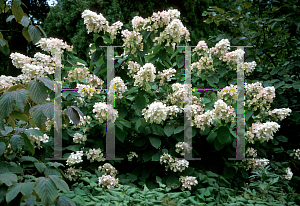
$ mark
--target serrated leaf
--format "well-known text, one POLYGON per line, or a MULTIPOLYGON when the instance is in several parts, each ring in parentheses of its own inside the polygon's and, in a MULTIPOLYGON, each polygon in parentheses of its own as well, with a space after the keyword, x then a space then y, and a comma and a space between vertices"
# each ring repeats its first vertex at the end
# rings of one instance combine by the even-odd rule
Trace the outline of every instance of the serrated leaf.
POLYGON ((13 131, 13 128, 11 127, 5 126, 5 130, 1 130, 2 135, 5 136, 13 131))
POLYGON ((184 61, 185 57, 182 55, 178 56, 176 56, 176 60, 178 68, 180 68, 184 66, 184 61))
POLYGON ((160 138, 156 137, 150 137, 149 140, 152 146, 156 148, 157 149, 161 146, 161 142, 160 138))
POLYGON ((75 106, 71 106, 74 110, 75 108, 75 112, 76 110, 78 114, 79 115, 84 118, 84 117, 83 113, 79 110, 79 108, 75 106))
POLYGON ((55 175, 51 175, 48 177, 50 177, 57 187, 59 189, 66 193, 69 193, 70 191, 67 183, 63 180, 57 176, 55 175))
POLYGON ((164 133, 169 137, 174 133, 175 127, 171 125, 168 125, 164 127, 164 133))
POLYGON ((15 105, 15 103, 12 96, 12 92, 7 92, 9 93, 6 93, 1 96, 0 103, 1 107, 0 108, 0 115, 1 115, 3 119, 7 118, 11 112, 12 112, 15 105))
POLYGON ((9 172, 9 173, 0 174, 0 182, 3 184, 7 184, 5 185, 10 186, 16 183, 17 183, 17 175, 14 174, 9 172))
POLYGON ((50 119, 53 119, 54 117, 54 103, 52 102, 50 103, 48 103, 44 105, 42 111, 45 116, 50 119))
POLYGON ((247 122, 252 115, 253 117, 253 113, 255 112, 248 110, 245 112, 245 119, 247 122))
POLYGON ((36 108, 33 113, 32 116, 34 121, 39 128, 47 121, 47 118, 43 112, 44 105, 41 106, 36 108))
POLYGON ((24 145, 24 141, 22 137, 19 135, 13 135, 11 139, 10 138, 10 143, 13 149, 13 150, 17 150, 23 146, 24 145))
POLYGON ((281 135, 276 137, 279 141, 284 142, 288 142, 287 138, 285 136, 281 135))
POLYGON ((45 205, 49 205, 53 203, 54 201, 58 196, 58 191, 55 185, 51 179, 49 178, 41 177, 37 179, 35 186, 35 191, 39 196, 40 197, 43 204, 45 205))
POLYGON ((207 142, 212 143, 214 141, 216 136, 217 136, 217 133, 212 131, 211 131, 207 138, 206 137, 207 142))
POLYGON ((30 20, 27 16, 23 16, 21 20, 22 25, 25 27, 27 27, 29 25, 30 21, 30 20))
POLYGON ((36 183, 33 182, 26 182, 22 184, 21 188, 21 192, 27 199, 32 193, 34 188, 34 184, 36 183))
POLYGON ((31 98, 36 104, 40 104, 44 103, 48 95, 45 87, 43 83, 40 82, 30 81, 28 88, 28 91, 29 95, 31 98))
MULTIPOLYGON (((18 23, 19 22, 20 22, 22 18, 24 15, 23 9, 22 8, 18 6, 19 7, 12 6, 11 9, 12 13, 15 17, 18 23)), ((12 4, 15 5, 17 4, 12 4)))
POLYGON ((29 34, 28 30, 25 26, 22 31, 22 34, 28 42, 31 42, 32 41, 29 34))
POLYGON ((15 101, 22 102, 24 105, 26 100, 26 99, 28 95, 28 91, 25 89, 19 89, 21 90, 13 91, 12 93, 12 97, 13 97, 15 101))
POLYGON ((36 25, 37 29, 38 27, 39 29, 44 36, 44 38, 47 38, 47 36, 44 30, 38 25, 36 25))
POLYGON ((28 32, 30 37, 32 40, 33 44, 36 44, 41 38, 41 34, 40 30, 36 27, 32 25, 31 24, 28 28, 28 32))
POLYGON ((37 160, 37 159, 31 156, 23 156, 18 160, 21 162, 28 161, 33 162, 37 160))
POLYGON ((55 82, 52 80, 46 77, 40 77, 38 78, 43 84, 44 82, 44 85, 48 87, 50 89, 54 91, 54 86, 55 82))
POLYGON ((76 204, 70 199, 66 197, 59 197, 58 201, 58 205, 61 206, 76 206, 76 204))
POLYGON ((174 130, 174 134, 180 133, 180 132, 184 131, 184 126, 180 126, 178 127, 174 130))
POLYGON ((37 169, 40 173, 43 173, 46 167, 44 163, 34 162, 34 164, 37 169))
POLYGON ((36 197, 33 195, 28 198, 23 201, 25 201, 27 205, 32 206, 36 205, 36 197))
POLYGON ((15 184, 9 187, 6 195, 6 200, 8 203, 16 197, 20 191, 22 183, 18 183, 16 184, 15 184))

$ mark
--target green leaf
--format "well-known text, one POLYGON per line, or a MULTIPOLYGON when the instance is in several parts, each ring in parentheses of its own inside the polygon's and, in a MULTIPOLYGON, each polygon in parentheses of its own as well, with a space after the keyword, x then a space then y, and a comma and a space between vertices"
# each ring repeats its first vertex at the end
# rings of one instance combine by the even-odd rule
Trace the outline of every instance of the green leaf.
POLYGON ((28 28, 29 35, 32 40, 33 44, 36 44, 41 38, 41 33, 40 31, 36 26, 30 25, 28 28))
POLYGON ((270 73, 272 75, 276 74, 281 68, 279 67, 277 67, 273 69, 270 73))
POLYGON ((217 134, 217 138, 221 144, 223 144, 227 142, 229 140, 230 136, 230 132, 228 128, 229 127, 223 126, 222 126, 218 129, 217 134))
POLYGON ((37 159, 31 156, 23 156, 18 160, 21 162, 28 161, 32 162, 37 161, 37 159))
POLYGON ((34 162, 35 167, 37 168, 40 173, 43 173, 46 167, 44 163, 34 162))
POLYGON ((22 137, 19 135, 13 135, 11 139, 10 138, 10 143, 13 149, 13 150, 17 150, 23 146, 24 145, 24 141, 22 137))
POLYGON ((174 130, 174 134, 180 133, 180 132, 184 131, 184 126, 180 126, 178 127, 174 130))
POLYGON ((69 193, 70 191, 67 183, 63 180, 57 176, 55 175, 51 175, 48 177, 50 177, 57 187, 58 189, 66 193, 69 193))
POLYGON ((25 134, 20 134, 18 135, 22 136, 25 144, 28 149, 32 154, 33 156, 35 153, 35 149, 33 145, 32 146, 31 142, 28 137, 29 135, 29 133, 27 137, 25 134))
POLYGON ((279 88, 280 87, 286 83, 283 81, 281 81, 274 84, 275 89, 279 88))
POLYGON ((46 37, 47 39, 47 36, 44 30, 38 25, 36 25, 36 26, 42 33, 45 39, 46 37))
POLYGON ((245 113, 245 120, 248 121, 250 117, 252 117, 254 112, 249 110, 248 109, 245 113))
POLYGON ((214 141, 216 136, 217 136, 217 133, 212 131, 211 131, 207 138, 206 137, 207 142, 212 143, 214 141))
POLYGON ((171 125, 168 125, 164 127, 164 132, 168 137, 172 136, 173 132, 174 134, 175 127, 171 125))
MULTIPOLYGON (((294 90, 295 89, 299 89, 300 91, 300 82, 294 82, 293 85, 294 90)), ((1 103, 0 102, 0 104, 1 104, 1 103)))
POLYGON ((4 142, 0 142, 0 156, 3 154, 6 148, 6 144, 4 142))
POLYGON ((16 183, 17 183, 18 179, 17 180, 17 175, 14 174, 10 172, 8 173, 0 174, 0 181, 3 185, 3 183, 7 185, 8 186, 10 186, 16 183))
POLYGON ((16 197, 20 191, 22 183, 18 183, 9 187, 6 195, 6 200, 8 203, 16 197))
MULTIPOLYGON (((12 19, 16 17, 14 15, 10 15, 6 20, 6 22, 11 22, 12 19)), ((4 43, 5 44, 1 46, 3 46, 6 44, 4 43)))
POLYGON ((7 118, 13 110, 13 109, 15 105, 15 103, 12 96, 12 92, 7 92, 9 93, 6 93, 1 96, 0 103, 1 107, 0 108, 0 115, 1 115, 3 119, 7 118))
POLYGON ((82 148, 83 145, 81 144, 78 144, 74 145, 70 145, 65 148, 74 152, 81 150, 79 149, 82 148))
POLYGON ((33 113, 32 116, 34 121, 39 128, 47 121, 47 118, 43 112, 44 105, 40 105, 42 106, 36 108, 33 113))
POLYGON ((29 23, 30 23, 30 19, 26 16, 23 16, 21 20, 21 22, 24 27, 28 27, 29 23))
POLYGON ((160 58, 162 62, 165 61, 166 57, 167 59, 167 52, 163 49, 161 49, 159 53, 158 52, 159 58, 160 58))
POLYGON ((135 103, 134 103, 136 106, 137 107, 141 110, 145 108, 146 103, 146 99, 145 99, 144 95, 137 95, 135 99, 135 103))
POLYGON ((126 137, 128 133, 123 131, 118 127, 115 127, 115 135, 120 142, 124 143, 125 139, 125 137, 126 137))
POLYGON ((47 118, 52 119, 54 116, 54 104, 53 102, 49 102, 51 103, 44 104, 43 109, 42 108, 43 113, 47 118))
POLYGON ((281 135, 276 137, 279 141, 284 142, 288 142, 287 138, 284 136, 281 135))
POLYGON ((161 146, 161 142, 160 138, 156 137, 150 137, 149 140, 152 146, 156 148, 157 149, 161 146))
POLYGON ((252 2, 245 2, 244 4, 246 9, 247 8, 248 8, 252 6, 252 2))
POLYGON ((184 66, 184 61, 185 57, 182 55, 178 56, 176 56, 176 60, 178 68, 180 68, 184 66))
POLYGON ((25 201, 27 205, 31 206, 35 206, 36 204, 36 197, 33 195, 28 198, 23 201, 25 201))
POLYGON ((208 79, 206 80, 211 82, 214 83, 218 83, 219 82, 219 78, 215 75, 211 76, 209 76, 205 79, 208 79))
POLYGON ((25 104, 26 99, 28 95, 28 91, 25 89, 19 89, 21 90, 13 91, 12 93, 12 97, 13 97, 15 101, 19 102, 23 102, 21 103, 25 104))
POLYGON ((74 107, 70 106, 68 106, 67 111, 67 115, 76 125, 80 123, 80 117, 78 113, 76 111, 74 107))
POLYGON ((41 104, 44 103, 48 95, 45 87, 43 83, 39 82, 36 82, 31 80, 29 84, 28 89, 29 95, 33 101, 37 104, 41 104))
POLYGON ((61 206, 76 206, 76 204, 70 199, 66 197, 62 197, 60 196, 58 200, 58 205, 61 206))
POLYGON ((225 147, 225 145, 220 143, 217 138, 216 140, 215 138, 214 145, 215 149, 218 151, 225 147))
POLYGON ((58 191, 55 185, 51 179, 49 178, 41 177, 37 179, 35 186, 35 191, 39 196, 40 197, 43 204, 45 205, 49 205, 53 203, 54 201, 58 196, 58 191))
POLYGON ((97 63, 100 59, 101 57, 101 53, 103 53, 99 50, 97 50, 93 52, 92 57, 91 59, 92 63, 97 63))
POLYGON ((50 89, 54 91, 54 84, 55 84, 54 80, 52 80, 46 77, 41 77, 37 78, 43 83, 44 83, 44 85, 48 87, 50 89))
POLYGON ((34 184, 36 183, 33 182, 26 182, 22 184, 21 188, 21 192, 27 199, 32 193, 34 188, 34 184))

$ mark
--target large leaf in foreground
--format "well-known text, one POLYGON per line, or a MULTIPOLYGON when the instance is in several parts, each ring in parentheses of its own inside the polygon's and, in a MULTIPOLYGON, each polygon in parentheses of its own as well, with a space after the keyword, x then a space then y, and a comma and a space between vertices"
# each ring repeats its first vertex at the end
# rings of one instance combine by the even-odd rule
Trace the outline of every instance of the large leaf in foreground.
POLYGON ((51 178, 50 178, 41 177, 37 179, 35 186, 35 191, 39 196, 40 197, 43 204, 45 205, 49 205, 53 203, 58 196, 58 191, 55 184, 54 183, 51 178))

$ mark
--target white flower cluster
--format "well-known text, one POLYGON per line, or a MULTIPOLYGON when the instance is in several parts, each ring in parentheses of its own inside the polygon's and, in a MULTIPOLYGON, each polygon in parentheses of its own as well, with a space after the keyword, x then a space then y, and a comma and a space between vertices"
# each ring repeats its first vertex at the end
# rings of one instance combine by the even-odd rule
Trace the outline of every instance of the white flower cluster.
MULTIPOLYGON (((248 108, 249 107, 253 104, 254 106, 254 111, 258 110, 257 109, 257 107, 261 107, 263 111, 264 110, 265 110, 264 106, 268 103, 267 102, 271 103, 273 102, 273 98, 275 98, 275 90, 274 86, 270 87, 263 88, 262 84, 259 82, 255 82, 257 83, 249 84, 245 83, 245 88, 247 92, 248 98, 249 99, 245 101, 250 103, 249 104, 248 108), (261 102, 256 102, 259 100, 261 102)), ((269 105, 265 107, 268 109, 270 108, 270 105, 269 105)))
POLYGON ((215 47, 210 48, 210 52, 211 52, 215 55, 221 57, 218 59, 222 60, 222 58, 230 49, 230 43, 228 39, 223 39, 219 41, 215 46, 215 47))
POLYGON ((35 59, 26 56, 20 53, 15 52, 10 54, 10 59, 12 59, 12 64, 17 68, 21 68, 26 64, 31 64, 34 60, 35 59))
POLYGON ((180 20, 181 19, 175 19, 169 24, 168 24, 164 31, 161 34, 160 32, 160 36, 155 38, 154 41, 155 42, 154 46, 158 44, 160 44, 166 40, 167 40, 167 42, 166 46, 170 46, 170 42, 180 43, 182 37, 186 39, 186 41, 190 41, 190 34, 186 27, 185 28, 180 20))
POLYGON ((246 71, 246 75, 248 75, 254 70, 257 65, 255 61, 251 61, 253 62, 244 62, 244 70, 246 71))
POLYGON ((119 180, 118 178, 116 179, 110 175, 102 175, 102 177, 99 177, 99 188, 102 184, 102 188, 106 188, 109 189, 113 188, 117 185, 119 180))
POLYGON ((75 81, 73 80, 77 80, 81 81, 86 78, 89 77, 90 73, 88 69, 89 68, 84 67, 82 68, 75 68, 74 70, 70 70, 68 73, 67 79, 65 76, 64 79, 66 79, 70 82, 75 81))
POLYGON ((148 83, 149 82, 154 82, 156 75, 155 77, 156 70, 155 66, 151 63, 147 63, 136 73, 138 74, 134 75, 135 83, 134 81, 134 86, 140 86, 142 87, 145 83, 146 89, 146 90, 151 88, 150 87, 148 83))
MULTIPOLYGON (((95 103, 93 111, 93 113, 96 113, 95 118, 99 120, 100 124, 102 124, 106 119, 107 121, 107 114, 111 115, 112 113, 113 108, 112 105, 107 105, 106 103, 98 102, 100 103, 95 103)), ((114 109, 114 121, 115 121, 117 117, 118 119, 118 111, 114 109)))
POLYGON ((174 150, 178 153, 182 153, 179 155, 184 156, 185 154, 185 148, 189 154, 192 149, 192 147, 188 146, 190 145, 185 142, 180 142, 176 144, 175 146, 176 150, 174 150))
POLYGON ((175 83, 173 84, 172 85, 172 90, 174 91, 173 93, 168 95, 167 100, 166 98, 165 102, 169 101, 172 103, 170 104, 178 105, 182 108, 185 102, 185 94, 187 90, 189 93, 193 93, 191 92, 191 88, 190 86, 186 84, 175 83))
POLYGON ((83 143, 87 140, 87 136, 85 135, 83 135, 79 133, 75 133, 73 138, 73 142, 76 143, 82 144, 83 143))
POLYGON ((159 86, 162 86, 165 78, 166 78, 168 82, 171 81, 171 77, 175 76, 176 70, 172 68, 168 68, 170 69, 163 70, 163 72, 158 71, 158 77, 160 78, 160 82, 159 86))
MULTIPOLYGON (((43 136, 37 135, 29 134, 29 139, 31 142, 33 146, 34 144, 35 149, 36 147, 41 148, 43 147, 39 145, 42 143, 40 142, 47 143, 49 140, 49 136, 45 134, 43 136), (38 145, 35 145, 36 144, 38 145)), ((41 130, 37 127, 34 128, 35 130, 41 130)), ((29 129, 33 129, 33 128, 29 128, 29 129)))
POLYGON ((88 149, 90 150, 86 152, 87 159, 90 160, 91 163, 95 161, 101 162, 99 161, 105 161, 105 158, 103 158, 103 153, 101 153, 101 149, 100 148, 98 149, 88 149))
POLYGON ((18 79, 19 78, 15 77, 2 75, 0 77, 0 90, 7 88, 8 88, 14 84, 18 79))
POLYGON ((165 121, 167 117, 168 113, 167 112, 167 106, 161 102, 154 102, 149 105, 148 104, 148 109, 144 108, 142 111, 142 115, 143 115, 146 121, 148 121, 149 119, 150 123, 156 122, 155 123, 159 124, 162 122, 160 121, 165 121))
POLYGON ((46 129, 46 131, 50 131, 52 127, 54 124, 54 118, 50 119, 48 117, 45 123, 46 129))
POLYGON ((235 63, 241 60, 243 57, 245 53, 243 50, 239 49, 236 50, 231 52, 226 53, 223 57, 223 61, 226 62, 227 62, 227 64, 234 62, 235 63))
POLYGON ((290 180, 292 179, 293 174, 290 168, 289 167, 286 169, 287 175, 284 176, 285 179, 290 180))
POLYGON ((173 119, 174 115, 176 118, 178 113, 182 113, 184 110, 184 109, 179 107, 175 105, 171 106, 167 106, 166 109, 167 113, 170 117, 170 119, 173 119))
POLYGON ((59 46, 61 48, 61 52, 65 51, 62 49, 68 49, 66 50, 71 51, 73 50, 73 46, 70 46, 66 43, 59 39, 50 37, 51 38, 41 38, 35 45, 42 48, 42 50, 47 51, 45 52, 51 53, 52 56, 55 56, 55 49, 59 46))
POLYGON ((144 30, 145 29, 145 25, 149 22, 151 21, 148 19, 149 18, 145 19, 139 16, 135 16, 132 20, 132 24, 133 30, 138 31, 142 29, 144 30))
POLYGON ((136 156, 134 157, 138 158, 138 155, 134 152, 130 152, 130 154, 126 156, 128 156, 128 161, 132 161, 133 157, 136 156))
MULTIPOLYGON (((134 77, 135 74, 140 70, 141 66, 141 64, 140 66, 137 62, 129 61, 128 62, 128 68, 129 72, 127 72, 127 75, 131 76, 129 77, 134 77)), ((123 69, 124 69, 123 65, 122 68, 123 69)))
POLYGON ((290 154, 290 156, 296 155, 294 157, 296 160, 298 158, 299 161, 300 159, 300 149, 294 150, 296 149, 293 149, 293 153, 290 154))
POLYGON ((74 181, 78 179, 81 175, 77 173, 80 172, 81 172, 81 166, 80 169, 76 169, 73 167, 71 167, 69 168, 64 172, 66 172, 65 174, 67 178, 71 181, 74 181))
POLYGON ((116 98, 122 99, 120 98, 124 97, 122 95, 125 91, 127 88, 127 86, 125 85, 123 80, 119 77, 115 77, 111 80, 109 89, 108 94, 108 96, 113 96, 115 92, 116 94, 116 98))
POLYGON ((202 55, 198 62, 195 62, 191 64, 191 70, 194 71, 192 70, 197 70, 197 75, 200 75, 202 70, 205 70, 206 69, 214 71, 213 62, 213 58, 212 60, 211 54, 207 55, 205 54, 203 57, 202 55))
POLYGON ((104 81, 97 77, 97 76, 93 74, 91 75, 90 75, 87 77, 86 78, 87 83, 91 84, 91 86, 96 87, 100 87, 102 90, 102 86, 104 82, 104 81))
POLYGON ((280 109, 275 109, 271 111, 269 111, 269 115, 271 115, 275 120, 276 122, 278 119, 278 117, 281 121, 291 114, 292 110, 288 108, 282 108, 280 109))
POLYGON ((230 86, 227 86, 217 93, 218 99, 222 99, 227 104, 232 105, 236 103, 236 98, 237 100, 238 94, 237 85, 234 85, 230 84, 230 86))
POLYGON ((97 93, 95 94, 100 94, 100 93, 99 89, 97 92, 96 88, 90 85, 80 84, 77 83, 78 93, 79 93, 81 97, 86 97, 87 95, 88 99, 91 99, 94 94, 97 93))
POLYGON ((188 176, 184 177, 182 175, 179 179, 179 181, 183 182, 182 183, 182 187, 187 188, 190 190, 191 190, 191 186, 196 185, 198 184, 198 180, 197 182, 196 177, 188 176))
POLYGON ((204 113, 199 115, 197 115, 195 116, 193 121, 191 122, 191 126, 197 125, 196 126, 197 128, 201 128, 201 130, 205 131, 205 125, 209 126, 210 128, 212 123, 213 125, 212 119, 213 121, 214 116, 214 112, 211 110, 209 110, 204 113))
POLYGON ((98 16, 97 13, 94 12, 89 10, 84 10, 84 12, 82 14, 82 18, 84 18, 84 24, 86 24, 87 31, 88 33, 93 32, 99 33, 102 30, 109 33, 110 34, 110 38, 113 40, 115 39, 118 32, 116 31, 120 30, 123 25, 123 23, 119 21, 116 22, 112 24, 112 26, 107 25, 109 24, 105 17, 100 13, 98 16))
POLYGON ((280 126, 278 123, 274 122, 269 122, 268 120, 268 122, 261 124, 263 123, 254 123, 251 125, 253 126, 248 129, 250 130, 246 132, 245 135, 247 138, 248 142, 254 144, 254 141, 260 141, 261 143, 265 141, 267 141, 267 142, 271 139, 273 139, 273 132, 277 132, 280 127, 280 126))
POLYGON ((54 74, 55 72, 55 57, 52 57, 48 55, 43 54, 39 52, 37 52, 34 56, 35 60, 37 60, 38 61, 33 61, 32 64, 38 65, 36 64, 43 66, 46 73, 47 72, 49 74, 54 74))
POLYGON ((121 31, 124 43, 123 46, 125 47, 124 49, 124 53, 132 53, 136 55, 136 46, 140 46, 140 51, 143 51, 142 35, 139 32, 135 31, 128 31, 127 29, 125 30, 121 31))
POLYGON ((181 172, 187 168, 188 168, 189 163, 188 161, 184 159, 180 160, 177 158, 174 159, 173 157, 165 153, 160 158, 160 164, 164 164, 162 163, 168 164, 165 168, 167 172, 169 168, 175 172, 179 171, 181 172))
POLYGON ((199 55, 204 55, 208 53, 209 51, 208 47, 205 41, 199 41, 197 45, 192 51, 193 52, 195 52, 199 55))
POLYGON ((106 163, 102 166, 100 166, 98 167, 98 171, 99 171, 104 174, 107 175, 111 175, 109 176, 115 177, 118 172, 110 163, 106 163))
POLYGON ((70 165, 68 166, 74 165, 74 164, 83 162, 82 158, 83 154, 83 151, 76 151, 76 153, 72 152, 70 156, 68 158, 66 162, 67 162, 66 165, 70 165))
POLYGON ((234 108, 230 105, 227 105, 224 101, 219 99, 218 101, 214 103, 214 109, 212 110, 214 115, 213 114, 213 119, 218 121, 221 120, 225 120, 225 123, 227 123, 231 121, 232 123, 235 123, 235 121, 234 119, 236 115, 234 108), (231 120, 230 119, 231 117, 231 120))
POLYGON ((170 22, 171 21, 175 19, 179 19, 180 17, 180 12, 176 9, 172 10, 165 11, 165 10, 161 12, 155 13, 155 11, 149 19, 152 25, 147 27, 149 32, 149 30, 153 31, 154 29, 156 33, 157 31, 157 29, 164 26, 168 25, 170 22))

